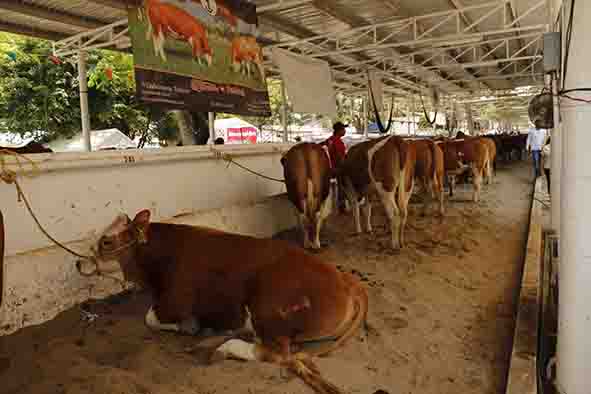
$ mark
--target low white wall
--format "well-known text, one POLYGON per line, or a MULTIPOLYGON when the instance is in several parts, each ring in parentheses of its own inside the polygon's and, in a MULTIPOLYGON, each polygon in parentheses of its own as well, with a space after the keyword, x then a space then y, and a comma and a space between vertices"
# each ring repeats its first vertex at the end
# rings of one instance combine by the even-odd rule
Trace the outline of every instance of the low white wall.
MULTIPOLYGON (((30 155, 41 166, 41 174, 33 179, 21 178, 21 184, 39 220, 53 236, 75 250, 88 254, 89 240, 93 234, 108 225, 118 213, 123 212, 132 217, 141 209, 150 208, 153 220, 203 225, 250 235, 265 237, 294 226, 296 221, 293 209, 283 194, 285 190, 284 184, 263 179, 218 159, 209 146, 164 149, 30 155)), ((28 325, 40 323, 54 317, 59 312, 91 296, 103 296, 118 290, 117 285, 104 279, 99 280, 80 277, 74 267, 75 258, 54 246, 38 229, 22 203, 17 202, 14 185, 0 184, 0 205, 5 217, 6 241, 4 300, 0 313, 0 334, 6 334, 28 325)), ((229 154, 239 163, 271 177, 283 178, 280 156, 290 145, 266 145, 214 147, 229 154)))

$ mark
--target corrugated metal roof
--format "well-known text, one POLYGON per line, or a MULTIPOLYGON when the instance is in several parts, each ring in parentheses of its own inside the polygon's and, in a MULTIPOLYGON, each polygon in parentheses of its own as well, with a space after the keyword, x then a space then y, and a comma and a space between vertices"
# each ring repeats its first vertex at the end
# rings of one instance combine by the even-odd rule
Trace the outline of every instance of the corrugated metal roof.
MULTIPOLYGON (((535 5, 547 2, 537 0, 303 0, 256 0, 257 7, 276 7, 258 15, 264 37, 277 43, 306 39, 316 36, 332 34, 331 40, 315 41, 313 45, 302 43, 291 49, 303 48, 313 52, 319 50, 318 41, 325 52, 334 52, 329 56, 317 56, 328 61, 342 73, 336 73, 337 80, 353 88, 362 89, 364 78, 363 73, 369 65, 387 58, 392 60, 377 65, 389 77, 386 82, 398 91, 416 92, 434 84, 447 93, 474 93, 483 89, 505 89, 526 84, 539 83, 541 78, 534 79, 528 74, 541 72, 541 62, 532 65, 535 56, 541 53, 541 41, 531 34, 541 34, 545 29, 533 27, 547 23, 547 13, 545 5, 535 9, 535 5), (475 26, 462 34, 488 33, 481 37, 482 43, 457 44, 447 48, 425 41, 454 35, 459 25, 463 29, 471 24, 475 26), (419 16, 412 24, 412 29, 388 37, 395 30, 391 22, 419 16), (356 32, 346 37, 346 31, 356 28, 389 23, 364 34, 356 32), (526 37, 509 41, 504 46, 500 40, 518 35, 526 37), (515 54, 524 59, 508 62, 507 55, 515 54), (433 29, 432 33, 416 41, 416 36, 433 29), (351 48, 348 53, 336 53, 343 48, 351 48), (356 63, 354 67, 336 67, 340 65, 356 63), (496 4, 500 7, 495 13, 491 11, 496 4), (429 17, 421 17, 433 13, 440 13, 429 17), (290 7, 282 7, 278 3, 284 3, 290 7), (517 26, 523 31, 514 31, 517 26), (487 53, 487 58, 478 59, 487 53)), ((0 30, 30 35, 57 40, 96 27, 119 21, 127 17, 126 4, 135 3, 139 0, 0 0, 0 30)))

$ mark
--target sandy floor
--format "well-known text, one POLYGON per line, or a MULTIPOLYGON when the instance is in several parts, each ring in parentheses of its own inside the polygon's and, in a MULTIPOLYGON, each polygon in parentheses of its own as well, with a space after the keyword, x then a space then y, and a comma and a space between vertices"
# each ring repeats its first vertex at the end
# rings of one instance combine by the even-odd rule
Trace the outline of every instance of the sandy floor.
MULTIPOLYGON (((372 394, 379 389, 392 393, 446 394, 503 393, 513 335, 515 307, 526 235, 531 185, 530 167, 522 164, 509 171, 501 167, 494 185, 485 188, 482 201, 477 207, 469 201, 469 190, 459 192, 450 203, 445 218, 419 217, 415 208, 411 213, 407 235, 410 246, 398 255, 387 253, 388 238, 381 209, 374 209, 374 235, 353 236, 352 217, 334 217, 322 237, 329 244, 322 254, 326 259, 365 278, 370 293, 369 334, 366 339, 361 335, 332 356, 318 360, 318 364, 327 378, 350 393, 372 394)), ((83 307, 99 316, 92 322, 83 321, 80 307, 69 310, 50 322, 0 339, 0 393, 96 393, 147 394, 168 393, 230 394, 278 393, 312 393, 299 379, 283 379, 276 365, 227 361, 209 366, 203 361, 208 342, 200 342, 194 338, 151 332, 142 323, 149 300, 145 294, 130 296, 125 295, 83 307)), ((293 239, 298 237, 291 233, 281 237, 293 239)))

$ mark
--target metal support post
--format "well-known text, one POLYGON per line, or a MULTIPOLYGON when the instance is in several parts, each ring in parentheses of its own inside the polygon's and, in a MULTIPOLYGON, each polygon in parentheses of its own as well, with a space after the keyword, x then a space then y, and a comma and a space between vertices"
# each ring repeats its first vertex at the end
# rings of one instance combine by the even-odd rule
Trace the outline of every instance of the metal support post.
POLYGON ((79 84, 80 100, 81 118, 81 122, 84 146, 85 151, 89 152, 92 150, 91 143, 91 138, 90 121, 88 103, 88 89, 86 57, 86 52, 82 51, 78 51, 78 64, 79 84))

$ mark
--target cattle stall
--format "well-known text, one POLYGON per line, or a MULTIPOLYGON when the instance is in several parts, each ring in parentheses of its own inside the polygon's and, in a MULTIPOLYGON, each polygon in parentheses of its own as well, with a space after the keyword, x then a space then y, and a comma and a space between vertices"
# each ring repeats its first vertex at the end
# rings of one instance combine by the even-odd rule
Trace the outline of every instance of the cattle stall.
MULTIPOLYGON (((313 390, 278 365, 230 360, 211 362, 211 351, 228 337, 180 335, 148 329, 145 318, 152 301, 150 294, 121 282, 120 276, 84 277, 76 268, 77 259, 49 241, 35 222, 35 217, 53 237, 79 253, 87 255, 97 236, 121 211, 132 217, 140 210, 150 209, 153 220, 204 226, 259 237, 274 238, 302 246, 294 207, 286 197, 280 158, 289 149, 290 107, 335 95, 336 108, 321 111, 327 122, 344 121, 365 132, 355 140, 368 139, 370 118, 407 118, 410 140, 437 132, 439 122, 449 136, 460 130, 476 136, 485 117, 514 112, 505 124, 511 129, 527 127, 527 102, 545 85, 542 52, 544 33, 553 30, 559 0, 370 1, 252 0, 246 8, 259 17, 249 53, 239 51, 223 61, 213 56, 226 38, 253 32, 226 7, 239 1, 131 0, 29 0, 25 2, 0 1, 0 30, 53 40, 52 60, 76 63, 85 153, 32 154, 33 165, 22 161, 28 176, 17 177, 24 195, 18 195, 8 176, 0 191, 0 200, 6 237, 0 312, 0 393, 168 393, 307 394, 313 390), (255 70, 257 84, 267 78, 281 80, 279 104, 274 104, 284 143, 92 152, 88 89, 89 52, 97 48, 133 52, 132 33, 152 40, 143 50, 148 57, 167 55, 171 62, 190 64, 182 52, 192 51, 192 71, 206 72, 221 66, 229 91, 239 91, 226 78, 244 81, 255 70), (179 34, 179 25, 200 32, 199 23, 181 23, 174 17, 159 35, 153 27, 138 35, 140 24, 152 13, 128 11, 140 4, 148 9, 164 4, 196 9, 210 22, 211 49, 204 35, 179 34), (289 74, 276 62, 279 53, 294 57, 306 55, 289 74), (316 60, 327 74, 323 79, 311 74, 305 64, 316 60), (421 131, 411 130, 410 119, 421 119, 421 131), (500 114, 484 113, 491 103, 500 114), (320 83, 333 87, 317 94, 320 83), (23 197, 31 203, 33 214, 25 208, 23 197), (225 30, 224 18, 234 22, 225 30)), ((323 375, 346 393, 439 393, 509 394, 507 382, 513 353, 531 368, 517 371, 530 384, 536 352, 513 347, 514 335, 528 336, 529 332, 516 333, 515 325, 527 238, 532 189, 530 164, 518 160, 501 162, 491 185, 484 185, 479 203, 471 202, 472 185, 458 184, 453 197, 446 196, 444 217, 433 211, 421 216, 424 192, 412 196, 406 230, 407 248, 391 251, 385 210, 375 201, 372 233, 355 234, 352 215, 331 214, 321 234, 321 250, 314 256, 362 280, 369 294, 369 313, 365 326, 343 348, 316 361, 323 375)), ((190 74, 190 86, 177 90, 194 93, 214 83, 201 75, 190 74)), ((5 157, 4 169, 19 171, 23 169, 12 157, 5 157)), ((214 112, 208 112, 210 144, 215 136, 214 112)), ((154 89, 155 96, 166 103, 165 90, 154 89)), ((208 245, 190 245, 197 252, 208 245)), ((199 104, 216 102, 208 96, 199 104)))

